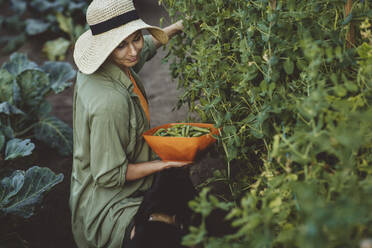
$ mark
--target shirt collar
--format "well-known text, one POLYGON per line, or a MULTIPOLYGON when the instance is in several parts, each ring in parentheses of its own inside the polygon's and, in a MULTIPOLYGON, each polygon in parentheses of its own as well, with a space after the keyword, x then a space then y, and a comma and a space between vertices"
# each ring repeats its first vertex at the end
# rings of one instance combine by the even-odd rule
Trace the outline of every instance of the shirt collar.
MULTIPOLYGON (((132 89, 133 88, 133 84, 129 78, 123 70, 119 68, 120 67, 113 62, 109 60, 108 60, 104 62, 98 71, 98 72, 106 75, 113 79, 116 83, 117 82, 123 86, 128 89, 132 89)), ((132 73, 132 69, 130 67, 130 69, 132 73)))

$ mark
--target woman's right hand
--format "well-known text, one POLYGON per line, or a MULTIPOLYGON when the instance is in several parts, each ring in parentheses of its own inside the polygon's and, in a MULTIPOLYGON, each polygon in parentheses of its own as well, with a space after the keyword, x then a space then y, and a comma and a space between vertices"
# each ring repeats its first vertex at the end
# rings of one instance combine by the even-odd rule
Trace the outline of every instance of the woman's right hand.
POLYGON ((162 161, 160 162, 164 163, 164 168, 162 169, 166 169, 176 167, 182 167, 186 165, 191 164, 190 162, 186 162, 172 161, 162 161))
POLYGON ((130 181, 145 177, 149 175, 165 169, 176 167, 181 167, 192 163, 188 162, 168 161, 155 160, 153 161, 145 162, 133 164, 128 164, 128 166, 126 174, 126 180, 130 181))

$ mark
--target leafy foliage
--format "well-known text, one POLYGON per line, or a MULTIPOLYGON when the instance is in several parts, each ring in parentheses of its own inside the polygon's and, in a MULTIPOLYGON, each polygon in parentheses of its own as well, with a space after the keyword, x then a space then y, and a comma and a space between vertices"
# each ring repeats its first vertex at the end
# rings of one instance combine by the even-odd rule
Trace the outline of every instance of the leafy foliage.
POLYGON ((6 141, 14 138, 33 137, 47 143, 52 147, 57 149, 63 155, 71 154, 72 150, 72 129, 66 124, 54 117, 50 115, 51 108, 50 104, 46 101, 46 97, 52 93, 58 94, 71 85, 71 81, 75 76, 75 72, 70 64, 63 62, 46 62, 41 67, 27 59, 26 55, 16 53, 11 55, 10 60, 2 65, 0 72, 1 91, 0 96, 0 134, 6 141))
POLYGON ((18 215, 24 218, 28 218, 32 216, 38 203, 40 203, 42 199, 42 195, 49 191, 50 189, 63 180, 63 174, 56 175, 49 169, 35 166, 25 171, 16 170, 10 177, 2 178, 0 186, 0 213, 5 214, 13 214, 18 215))
MULTIPOLYGON (((58 94, 71 85, 71 81, 75 76, 75 72, 70 64, 61 62, 46 62, 40 67, 35 63, 28 60, 26 55, 15 53, 10 56, 10 60, 2 65, 0 69, 0 179, 0 216, 2 223, 17 216, 23 218, 29 218, 34 215, 36 209, 41 203, 44 195, 63 180, 63 175, 53 173, 50 169, 33 166, 32 154, 36 145, 31 141, 35 138, 48 144, 64 156, 72 153, 72 130, 69 126, 58 119, 50 115, 51 107, 45 98, 50 94, 58 94), (27 168, 27 170, 18 170, 27 168)), ((27 247, 21 237, 14 235, 12 228, 8 228, 6 233, 0 237, 0 246, 13 247, 27 247)))
POLYGON ((57 36, 53 42, 48 44, 43 50, 47 53, 49 59, 58 59, 63 60, 67 49, 66 47, 64 51, 60 49, 57 57, 51 53, 56 53, 51 48, 61 47, 61 40, 63 36, 70 40, 64 39, 64 48, 67 41, 67 47, 75 43, 77 37, 85 31, 87 27, 81 24, 85 22, 85 13, 88 5, 88 1, 82 0, 74 0, 70 1, 62 0, 13 0, 8 2, 13 14, 4 18, 0 16, 0 27, 6 30, 8 35, 0 39, 0 45, 2 45, 2 53, 8 53, 13 52, 25 42, 27 37, 46 34, 53 37, 57 36))
POLYGON ((41 119, 38 124, 35 128, 35 137, 40 140, 46 143, 51 145, 50 146, 54 148, 59 149, 60 153, 64 155, 72 154, 72 148, 71 129, 68 125, 55 117, 51 116, 46 118, 41 119))
POLYGON ((207 247, 224 247, 233 241, 235 247, 354 247, 364 238, 371 237, 372 217, 370 213, 372 194, 372 155, 371 121, 372 117, 371 42, 370 25, 368 21, 372 14, 371 2, 365 1, 354 1, 351 14, 345 15, 345 1, 336 0, 318 1, 273 1, 261 0, 239 1, 215 1, 193 0, 182 1, 164 0, 163 3, 172 17, 182 17, 186 32, 170 42, 171 55, 165 59, 174 59, 171 65, 172 75, 178 79, 184 93, 179 100, 179 105, 188 104, 191 111, 197 111, 203 122, 211 122, 222 129, 218 148, 224 152, 227 165, 225 174, 231 194, 222 196, 227 202, 212 198, 202 197, 191 204, 195 212, 202 213, 201 206, 211 205, 216 208, 228 202, 234 202, 229 218, 239 230, 236 234, 218 238, 209 237, 204 225, 194 228, 184 242, 189 245, 201 242, 207 247), (232 167, 238 162, 245 165, 238 177, 232 175, 232 167), (351 44, 347 39, 349 30, 353 27, 357 44, 351 44), (246 177, 240 176, 247 171, 246 177))
POLYGON ((33 143, 30 142, 30 139, 22 140, 15 138, 16 139, 12 139, 7 142, 5 153, 5 160, 14 159, 20 157, 24 157, 30 155, 35 147, 33 143))

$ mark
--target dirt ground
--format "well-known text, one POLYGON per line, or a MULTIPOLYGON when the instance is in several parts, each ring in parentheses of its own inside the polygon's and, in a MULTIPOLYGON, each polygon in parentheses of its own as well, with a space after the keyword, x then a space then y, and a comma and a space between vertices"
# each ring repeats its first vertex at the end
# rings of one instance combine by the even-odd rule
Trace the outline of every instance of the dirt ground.
MULTIPOLYGON (((42 144, 37 144, 36 157, 36 164, 43 167, 45 166, 50 168, 56 173, 64 173, 64 181, 56 187, 48 194, 44 200, 43 207, 38 211, 37 215, 28 220, 23 224, 17 227, 18 231, 22 238, 28 242, 30 248, 72 248, 76 247, 72 237, 70 222, 70 212, 68 206, 69 189, 72 161, 72 157, 61 157, 54 151, 42 144)), ((177 96, 182 92, 177 89, 177 83, 171 79, 169 71, 169 64, 164 64, 160 61, 167 53, 167 49, 159 48, 157 54, 153 59, 146 63, 139 75, 144 83, 149 100, 151 119, 151 125, 156 126, 171 122, 177 122, 185 120, 187 116, 187 109, 183 108, 173 111, 172 109, 176 106, 177 96)), ((48 98, 53 107, 53 114, 60 119, 68 123, 72 128, 72 118, 73 86, 60 94, 48 98)), ((139 14, 146 22, 152 25, 159 25, 159 21, 160 17, 165 17, 165 24, 169 24, 169 20, 165 11, 157 3, 157 1, 147 0, 136 0, 135 4, 139 14)), ((213 169, 223 167, 221 160, 217 158, 212 158, 209 156, 192 166, 191 177, 195 185, 196 185, 212 175, 213 169)), ((30 60, 42 64, 47 58, 41 51, 42 43, 36 39, 31 39, 17 51, 27 53, 30 60)), ((75 66, 72 59, 72 54, 71 50, 66 59, 68 61, 75 66)), ((7 55, 0 57, 0 65, 8 59, 7 55)))

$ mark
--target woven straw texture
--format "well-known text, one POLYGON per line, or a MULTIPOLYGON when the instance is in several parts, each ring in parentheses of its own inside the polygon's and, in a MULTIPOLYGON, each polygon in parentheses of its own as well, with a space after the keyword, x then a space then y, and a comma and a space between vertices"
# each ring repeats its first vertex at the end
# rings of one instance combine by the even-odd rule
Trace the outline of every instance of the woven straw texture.
MULTIPOLYGON (((143 20, 139 19, 97 35, 93 35, 90 29, 81 35, 75 44, 74 53, 74 60, 79 70, 86 74, 94 73, 103 63, 116 47, 125 39, 137 30, 146 29, 161 43, 165 45, 168 41, 168 38, 165 32, 160 28, 146 24, 143 20)), ((97 24, 110 19, 114 17, 135 9, 132 1, 128 0, 93 0, 89 6, 87 12, 87 21, 89 25, 97 24)))
POLYGON ((135 9, 132 1, 128 1, 108 0, 94 0, 89 6, 87 10, 87 23, 90 25, 98 24, 99 23, 107 20, 111 18, 125 13, 135 9))

